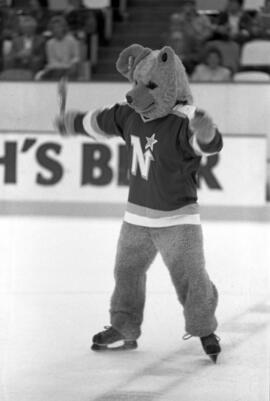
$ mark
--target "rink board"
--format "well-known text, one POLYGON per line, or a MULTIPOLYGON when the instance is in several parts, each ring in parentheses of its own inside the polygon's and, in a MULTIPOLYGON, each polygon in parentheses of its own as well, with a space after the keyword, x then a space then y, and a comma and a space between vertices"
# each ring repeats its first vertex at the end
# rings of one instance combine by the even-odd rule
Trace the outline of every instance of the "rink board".
MULTIPOLYGON (((124 142, 118 138, 101 142, 96 142, 84 137, 71 138, 67 139, 60 136, 55 132, 20 131, 2 131, 0 138, 0 202, 4 203, 8 210, 8 202, 46 202, 51 206, 55 202, 60 203, 78 204, 125 204, 128 194, 128 161, 124 142)), ((199 175, 198 197, 201 205, 246 206, 256 206, 265 205, 266 171, 266 136, 258 134, 236 135, 224 134, 224 147, 221 153, 202 159, 199 175)))

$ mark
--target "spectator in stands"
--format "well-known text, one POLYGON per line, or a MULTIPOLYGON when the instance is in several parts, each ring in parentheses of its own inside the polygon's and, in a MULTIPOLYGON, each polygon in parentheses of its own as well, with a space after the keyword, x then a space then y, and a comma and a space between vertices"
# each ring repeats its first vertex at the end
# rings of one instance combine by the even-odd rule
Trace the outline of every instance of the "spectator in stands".
POLYGON ((41 0, 13 0, 12 2, 12 6, 18 15, 31 15, 36 19, 37 23, 37 33, 42 33, 45 31, 49 21, 50 16, 49 15, 48 5, 47 1, 41 0))
POLYGON ((185 34, 180 31, 174 30, 167 39, 166 45, 168 45, 172 47, 177 55, 180 57, 186 69, 188 76, 192 73, 199 60, 199 51, 196 42, 191 40, 185 36, 185 34))
POLYGON ((126 21, 129 16, 128 9, 127 0, 111 0, 111 6, 113 10, 113 19, 116 21, 126 21))
POLYGON ((188 75, 192 73, 195 66, 200 58, 202 44, 203 45, 212 35, 213 30, 211 20, 205 15, 201 15, 198 13, 195 0, 183 0, 179 12, 171 15, 169 23, 168 32, 162 35, 162 42, 171 46, 180 57, 185 65, 188 75))
POLYGON ((220 13, 215 26, 212 39, 225 40, 233 40, 241 44, 253 38, 253 19, 249 13, 243 10, 243 6, 244 0, 228 0, 227 2, 226 9, 220 13))
POLYGON ((64 12, 65 13, 65 17, 68 23, 70 29, 75 35, 75 36, 79 33, 84 32, 87 27, 89 29, 87 25, 88 23, 88 19, 90 16, 92 27, 91 25, 91 31, 94 32, 96 31, 96 23, 95 18, 91 19, 93 15, 92 11, 86 8, 82 0, 68 0, 68 6, 64 12))
POLYGON ((191 34, 186 28, 185 18, 184 14, 180 13, 175 13, 170 16, 168 31, 163 33, 161 36, 161 40, 164 45, 168 45, 172 47, 177 55, 181 58, 189 76, 191 74, 200 57, 200 53, 201 43, 196 36, 191 34))
POLYGON ((68 6, 65 12, 65 17, 68 23, 69 28, 75 37, 82 39, 89 38, 89 36, 96 33, 97 29, 97 23, 94 12, 85 7, 82 0, 68 0, 68 6))
POLYGON ((10 6, 20 12, 27 12, 27 13, 32 10, 31 9, 36 7, 36 2, 39 6, 43 7, 46 7, 47 1, 44 5, 44 1, 34 0, 13 0, 10 2, 10 6))
POLYGON ((258 38, 269 39, 270 39, 270 0, 265 0, 264 8, 263 6, 257 13, 254 19, 254 25, 256 25, 258 34, 257 35, 258 38))
POLYGON ((240 58, 240 54, 241 52, 240 45, 236 42, 232 40, 228 39, 229 40, 219 40, 209 41, 205 44, 203 49, 206 51, 210 48, 214 47, 218 49, 222 55, 223 62, 224 66, 228 68, 234 73, 239 70, 240 58))
POLYGON ((7 0, 0 0, 0 10, 5 9, 10 6, 9 5, 9 4, 7 0))
POLYGON ((19 22, 18 17, 15 11, 7 6, 7 2, 4 0, 0 0, 0 34, 1 50, 2 66, 6 55, 10 53, 12 45, 12 41, 14 37, 18 34, 18 30, 19 22))
POLYGON ((208 49, 205 54, 203 58, 202 63, 196 66, 195 70, 191 77, 191 81, 199 81, 218 82, 227 81, 231 80, 231 72, 228 68, 224 67, 221 53, 218 49, 213 47, 208 49))
POLYGON ((262 11, 266 13, 270 14, 270 0, 265 0, 265 3, 261 10, 262 11))
POLYGON ((29 11, 30 14, 34 16, 37 21, 38 25, 37 30, 38 33, 42 33, 46 32, 49 21, 51 17, 51 15, 50 11, 46 5, 46 2, 39 0, 31 0, 31 7, 29 11))
POLYGON ((45 62, 45 42, 43 36, 36 34, 37 23, 35 19, 31 16, 27 15, 23 15, 19 17, 19 35, 14 37, 12 41, 11 49, 10 53, 6 56, 5 65, 5 69, 15 69, 28 70, 33 75, 43 67, 45 62))
POLYGON ((79 73, 80 51, 79 43, 69 31, 66 20, 61 16, 55 16, 49 21, 53 37, 46 42, 46 48, 47 64, 44 70, 39 73, 36 77, 36 79, 51 80, 58 80, 63 76, 67 76, 71 79, 77 79, 79 73))
POLYGON ((84 5, 90 10, 94 13, 97 25, 97 29, 99 40, 100 45, 107 45, 111 39, 112 29, 112 15, 111 0, 83 0, 84 5))
POLYGON ((207 16, 199 13, 197 9, 196 0, 183 0, 181 4, 182 4, 180 11, 180 15, 182 16, 181 30, 188 36, 194 38, 197 42, 202 43, 208 40, 212 36, 213 28, 211 21, 207 16))
POLYGON ((0 0, 0 72, 3 68, 3 64, 4 50, 4 23, 6 18, 7 4, 5 0, 0 0))
POLYGON ((96 17, 94 11, 89 9, 84 5, 82 0, 68 0, 68 6, 65 12, 65 17, 68 23, 70 30, 77 39, 83 44, 85 56, 86 59, 91 59, 92 56, 91 51, 91 40, 94 35, 97 35, 97 22, 96 17))

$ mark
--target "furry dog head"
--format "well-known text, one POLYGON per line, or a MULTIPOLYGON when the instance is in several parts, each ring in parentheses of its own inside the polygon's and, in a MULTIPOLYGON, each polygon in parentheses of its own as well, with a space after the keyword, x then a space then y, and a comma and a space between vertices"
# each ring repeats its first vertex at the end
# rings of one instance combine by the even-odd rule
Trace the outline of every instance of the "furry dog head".
POLYGON ((133 44, 121 52, 117 61, 116 66, 117 70, 133 84, 132 88, 126 95, 127 103, 146 120, 163 117, 170 113, 176 104, 192 104, 193 101, 186 72, 184 67, 178 56, 174 53, 173 49, 167 46, 159 50, 152 50, 137 44, 133 44))

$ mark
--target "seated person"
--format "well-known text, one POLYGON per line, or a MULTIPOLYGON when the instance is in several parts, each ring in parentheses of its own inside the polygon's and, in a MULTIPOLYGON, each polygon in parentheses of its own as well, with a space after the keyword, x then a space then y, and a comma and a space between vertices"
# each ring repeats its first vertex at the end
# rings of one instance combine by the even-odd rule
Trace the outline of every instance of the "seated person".
POLYGON ((270 0, 265 0, 265 2, 264 7, 263 7, 258 11, 256 17, 253 19, 255 20, 254 24, 256 24, 258 30, 258 34, 257 36, 258 38, 269 39, 270 37, 270 0))
POLYGON ((168 27, 168 31, 161 34, 161 41, 163 45, 168 45, 172 47, 177 55, 181 57, 181 61, 182 60, 188 74, 189 76, 192 72, 194 67, 198 62, 201 50, 202 39, 198 39, 197 34, 194 34, 194 31, 188 28, 189 24, 185 21, 185 15, 182 13, 175 13, 170 16, 168 27))
POLYGON ((164 44, 172 47, 177 55, 180 57, 186 69, 188 76, 192 73, 199 60, 200 53, 196 42, 189 37, 187 37, 180 31, 173 31, 164 44))
POLYGON ((94 13, 91 9, 86 8, 82 0, 68 0, 68 6, 65 12, 65 18, 67 22, 72 33, 80 38, 85 36, 88 34, 92 34, 96 32, 97 28, 97 24, 94 13))
POLYGON ((31 10, 36 8, 36 4, 40 5, 39 1, 37 0, 11 0, 10 2, 10 6, 15 9, 18 11, 16 12, 26 13, 31 12, 31 10))
POLYGON ((6 5, 6 3, 4 0, 0 0, 0 33, 1 47, 3 59, 11 50, 12 42, 13 38, 18 35, 19 18, 15 11, 6 5))
POLYGON ((219 40, 209 41, 204 45, 204 49, 206 50, 213 47, 218 49, 222 55, 223 63, 225 67, 229 68, 232 72, 233 73, 237 72, 239 68, 240 62, 241 47, 240 44, 235 41, 229 39, 227 40, 219 40))
POLYGON ((87 9, 91 10, 95 17, 97 26, 97 31, 99 39, 100 44, 107 45, 111 39, 112 33, 112 15, 111 0, 83 0, 84 5, 87 9))
MULTIPOLYGON (((3 68, 3 61, 5 50, 4 50, 6 38, 5 31, 5 21, 6 21, 8 17, 8 13, 9 9, 5 0, 0 0, 0 72, 3 68)), ((9 37, 8 39, 8 43, 10 46, 8 47, 11 47, 11 41, 9 37)))
POLYGON ((47 41, 46 46, 46 50, 47 64, 44 70, 39 73, 36 77, 36 79, 51 80, 58 80, 63 76, 67 76, 71 79, 78 79, 80 56, 80 48, 79 43, 69 31, 66 20, 61 16, 54 16, 51 20, 50 25, 52 34, 52 38, 47 41))
POLYGON ((191 36, 199 42, 202 43, 206 41, 212 37, 213 27, 210 19, 205 15, 199 14, 197 9, 196 0, 183 0, 181 3, 180 15, 182 16, 181 29, 186 35, 191 36))
POLYGON ((19 34, 12 39, 10 52, 6 55, 5 62, 5 69, 16 69, 27 70, 31 72, 33 76, 39 70, 44 66, 45 62, 45 41, 42 35, 36 34, 37 22, 32 16, 28 15, 21 15, 19 18, 19 34))
POLYGON ((243 10, 243 6, 244 0, 227 0, 226 10, 222 11, 217 19, 215 27, 213 33, 212 39, 219 40, 233 40, 241 44, 253 38, 253 19, 248 12, 243 10))
POLYGON ((222 55, 220 51, 216 48, 209 48, 204 55, 203 62, 197 65, 191 77, 191 81, 201 81, 214 82, 231 81, 231 71, 223 65, 222 55))

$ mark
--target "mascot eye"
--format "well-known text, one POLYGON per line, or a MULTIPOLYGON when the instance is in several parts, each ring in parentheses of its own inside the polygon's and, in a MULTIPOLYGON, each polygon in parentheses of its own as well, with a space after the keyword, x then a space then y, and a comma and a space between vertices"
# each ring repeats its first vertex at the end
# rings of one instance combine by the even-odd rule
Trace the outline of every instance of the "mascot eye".
POLYGON ((168 58, 168 54, 166 52, 164 53, 163 53, 161 58, 163 62, 166 62, 168 58))
POLYGON ((153 90, 154 89, 158 87, 158 85, 151 81, 149 81, 149 83, 145 86, 148 88, 153 90))

